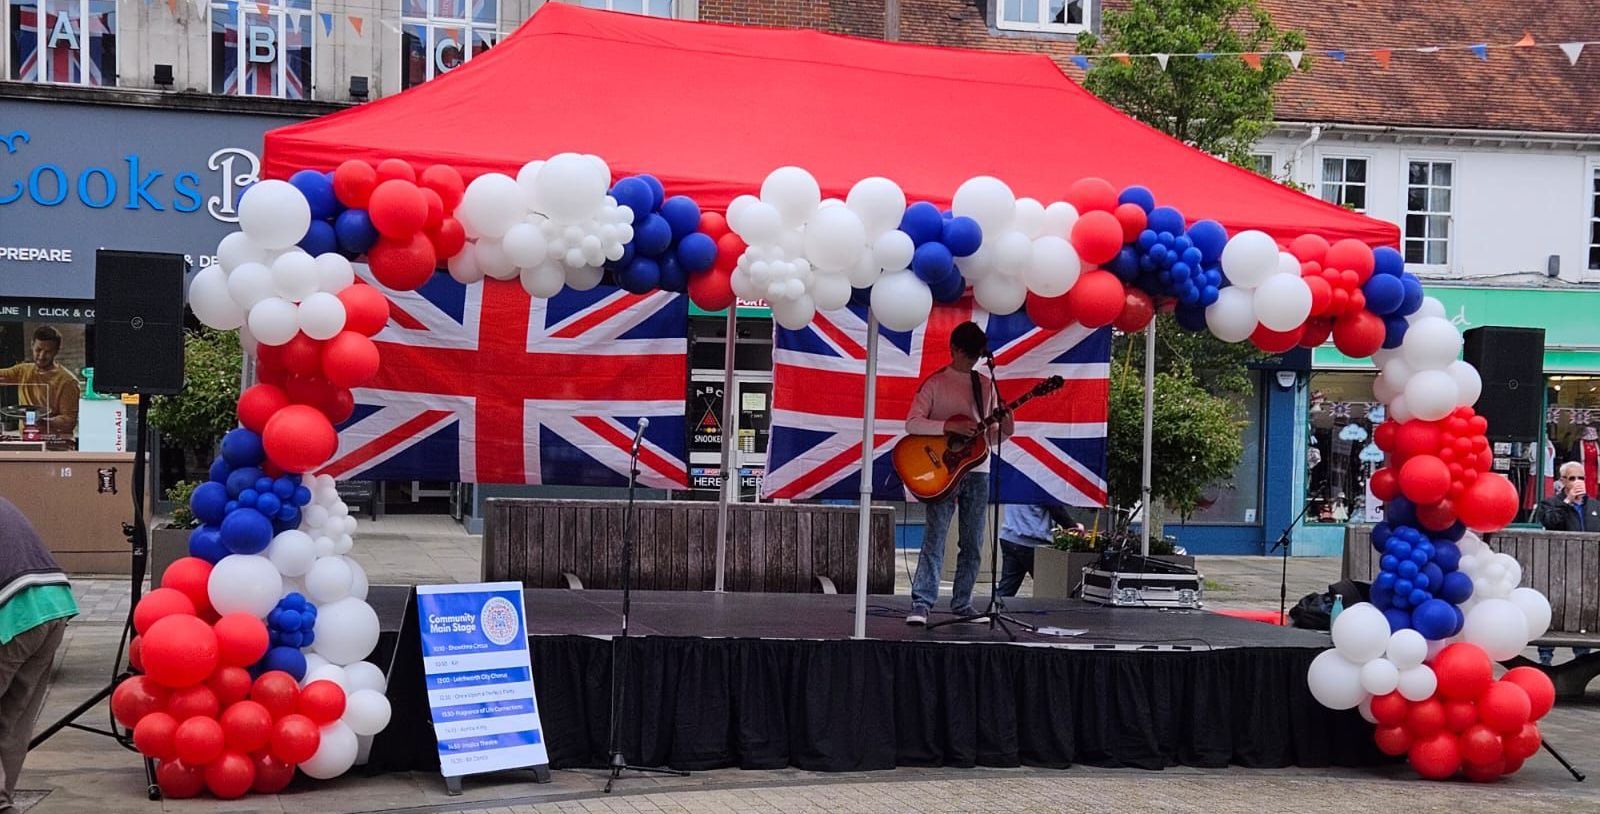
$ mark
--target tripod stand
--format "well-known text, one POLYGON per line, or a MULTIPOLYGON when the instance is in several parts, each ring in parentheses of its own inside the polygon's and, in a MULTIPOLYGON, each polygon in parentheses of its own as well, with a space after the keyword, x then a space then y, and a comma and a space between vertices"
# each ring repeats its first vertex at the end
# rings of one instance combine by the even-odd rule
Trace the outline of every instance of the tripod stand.
POLYGON ((619 668, 619 650, 628 639, 631 604, 631 574, 633 567, 632 551, 636 528, 634 523, 635 491, 638 473, 638 455, 643 432, 649 422, 647 418, 641 416, 634 436, 630 456, 627 502, 624 515, 622 557, 623 561, 622 580, 623 603, 621 636, 611 641, 611 686, 609 740, 609 777, 604 788, 604 793, 610 793, 616 781, 627 771, 682 777, 688 777, 690 772, 662 767, 644 767, 629 764, 620 747, 620 720, 622 708, 624 682, 619 678, 626 667, 625 660, 619 668))
MULTIPOLYGON (((132 630, 133 610, 139 603, 148 562, 148 532, 144 515, 145 484, 148 440, 148 396, 142 392, 138 397, 138 413, 136 424, 132 492, 134 505, 133 522, 122 524, 122 532, 130 543, 131 551, 129 612, 119 643, 111 680, 93 695, 33 737, 28 746, 30 752, 66 727, 112 738, 124 748, 135 751, 131 733, 119 732, 115 717, 108 712, 109 730, 78 723, 77 720, 112 694, 119 685, 134 674, 124 667, 125 650, 132 630)), ((150 800, 161 799, 152 760, 146 756, 143 761, 147 783, 147 795, 150 800)))
POLYGON ((1287 581, 1287 565, 1290 551, 1292 530, 1306 517, 1313 502, 1308 499, 1300 512, 1284 529, 1268 553, 1282 549, 1282 569, 1280 583, 1280 625, 1285 624, 1287 619, 1286 612, 1287 581))
MULTIPOLYGON (((990 511, 989 527, 991 556, 990 570, 991 584, 990 600, 986 610, 927 625, 927 630, 959 623, 987 621, 992 632, 997 626, 1012 641, 1017 640, 1011 625, 1033 633, 1038 627, 1005 613, 1004 599, 998 594, 998 570, 1001 557, 999 546, 1000 506, 998 499, 998 463, 1005 433, 997 433, 995 446, 991 450, 989 477, 990 511)), ((999 393, 993 355, 986 350, 984 358, 989 370, 992 403, 1003 408, 1004 402, 999 393)), ((949 499, 959 499, 953 494, 949 499)))

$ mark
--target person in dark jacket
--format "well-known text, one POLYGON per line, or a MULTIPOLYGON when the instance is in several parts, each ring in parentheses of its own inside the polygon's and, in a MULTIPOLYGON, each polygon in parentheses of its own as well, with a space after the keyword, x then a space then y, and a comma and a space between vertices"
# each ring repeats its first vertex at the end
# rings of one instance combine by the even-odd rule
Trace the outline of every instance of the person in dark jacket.
POLYGON ((1053 536, 1052 522, 1067 528, 1081 530, 1083 527, 1064 506, 1006 504, 999 537, 1003 563, 997 589, 997 594, 1003 597, 1016 595, 1025 575, 1031 576, 1034 572, 1034 554, 1037 546, 1052 546, 1053 536))
POLYGON ((37 716, 45 698, 53 658, 62 640, 67 620, 78 612, 67 578, 29 521, 14 504, 0 496, 0 814, 14 811, 13 796, 37 716))
MULTIPOLYGON (((1540 520, 1545 528, 1553 531, 1600 532, 1600 500, 1588 500, 1583 463, 1572 461, 1562 465, 1558 472, 1557 495, 1542 502, 1540 508, 1540 520)), ((1538 647, 1540 662, 1548 667, 1553 662, 1554 647, 1538 647)), ((1587 655, 1591 649, 1574 647, 1573 652, 1575 658, 1587 655)))

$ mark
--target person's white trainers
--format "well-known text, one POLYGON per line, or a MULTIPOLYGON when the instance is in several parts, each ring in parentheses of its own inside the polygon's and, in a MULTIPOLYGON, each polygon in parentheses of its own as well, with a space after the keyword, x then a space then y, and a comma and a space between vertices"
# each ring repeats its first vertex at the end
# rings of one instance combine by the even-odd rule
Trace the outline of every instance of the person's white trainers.
POLYGON ((905 619, 906 624, 912 626, 925 626, 927 623, 927 617, 925 612, 913 610, 905 619))

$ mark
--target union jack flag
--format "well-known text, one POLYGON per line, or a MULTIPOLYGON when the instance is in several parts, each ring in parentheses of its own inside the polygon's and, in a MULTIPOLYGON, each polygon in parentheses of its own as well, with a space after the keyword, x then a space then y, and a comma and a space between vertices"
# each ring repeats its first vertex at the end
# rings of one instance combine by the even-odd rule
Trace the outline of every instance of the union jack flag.
POLYGON ((274 2, 241 2, 229 1, 212 5, 212 32, 214 41, 220 35, 223 44, 221 70, 214 75, 214 92, 229 95, 252 95, 296 99, 306 98, 309 79, 313 31, 309 11, 282 5, 282 0, 274 2), (249 61, 250 47, 248 31, 252 28, 266 28, 272 31, 273 60, 260 62, 249 61))
POLYGON ((101 2, 91 3, 88 17, 84 17, 80 0, 41 0, 37 3, 15 6, 18 23, 13 36, 14 59, 17 65, 15 78, 22 81, 40 81, 101 86, 114 84, 114 79, 103 74, 102 64, 112 67, 108 46, 115 34, 115 5, 101 2), (45 8, 43 15, 44 26, 40 27, 41 5, 45 8))
MULTIPOLYGON (((383 290, 391 302, 391 322, 374 337, 381 354, 381 367, 371 383, 355 390, 356 412, 340 429, 338 451, 322 471, 337 478, 450 481, 517 484, 626 485, 632 435, 641 416, 649 419, 639 455, 640 485, 661 488, 686 488, 687 299, 665 291, 637 296, 607 285, 585 292, 564 291, 554 299, 533 299, 514 281, 462 286, 440 273, 415 293, 383 290)), ((366 265, 356 265, 361 280, 377 285, 366 265)))
MULTIPOLYGON (((955 326, 970 319, 986 329, 1003 399, 1013 400, 1048 376, 1061 375, 1067 382, 1062 390, 1030 402, 1016 411, 1016 434, 1002 444, 998 472, 998 502, 1103 506, 1106 501, 1106 429, 1109 389, 1110 328, 1091 330, 1075 325, 1058 332, 1035 327, 1023 313, 1000 317, 986 313, 966 298, 953 305, 935 307, 927 324, 910 332, 880 331, 872 480, 875 499, 899 500, 906 494, 889 461, 893 446, 906 435, 905 420, 920 382, 949 363, 948 337, 955 326)), ((866 336, 866 310, 854 307, 818 314, 811 325, 797 331, 776 328, 774 355, 774 405, 765 492, 775 498, 850 498, 859 495, 866 336)))

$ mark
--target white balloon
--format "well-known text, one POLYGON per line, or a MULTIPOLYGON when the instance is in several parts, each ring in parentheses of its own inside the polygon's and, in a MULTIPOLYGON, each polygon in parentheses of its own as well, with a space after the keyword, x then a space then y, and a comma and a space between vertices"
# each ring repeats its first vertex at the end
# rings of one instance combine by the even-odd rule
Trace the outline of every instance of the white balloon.
POLYGON ((316 653, 308 651, 302 651, 308 665, 300 683, 302 687, 317 680, 327 680, 332 681, 348 692, 350 688, 345 670, 340 666, 332 664, 316 653))
POLYGON ((1013 313, 1022 308, 1025 302, 1027 289, 1022 280, 1008 275, 996 274, 979 281, 973 288, 974 298, 982 308, 992 314, 1001 315, 1013 313))
POLYGON ((1398 686, 1400 673, 1395 664, 1384 658, 1375 658, 1362 665, 1360 679, 1362 688, 1371 695, 1378 696, 1387 694, 1394 691, 1398 686))
POLYGON ((1333 623, 1331 633, 1333 644, 1345 658, 1356 664, 1362 664, 1382 656, 1389 642, 1391 634, 1388 621, 1382 612, 1370 603, 1362 602, 1345 609, 1333 623))
POLYGON ((375 735, 382 731, 389 723, 392 711, 389 701, 382 693, 371 689, 359 689, 347 696, 345 711, 341 719, 356 735, 375 735))
POLYGON ((1368 697, 1361 702, 1357 708, 1363 719, 1372 724, 1377 724, 1378 722, 1374 714, 1371 709, 1372 698, 1368 697))
POLYGON ((1463 342, 1460 332, 1448 321, 1441 317, 1429 317, 1410 323, 1400 348, 1406 361, 1416 370, 1440 370, 1448 366, 1460 353, 1463 342))
POLYGON ((603 204, 609 182, 609 170, 601 170, 587 157, 574 153, 563 153, 550 158, 538 172, 533 181, 535 193, 545 215, 556 221, 564 223, 578 223, 593 216, 603 204))
POLYGON ((1070 237, 1071 229, 1080 215, 1072 204, 1061 201, 1056 201, 1045 207, 1043 219, 1040 228, 1040 235, 1053 235, 1065 238, 1070 237))
POLYGON ((304 237, 311 221, 310 206, 299 190, 287 182, 279 180, 263 180, 251 185, 241 198, 238 209, 239 227, 259 246, 265 249, 283 249, 294 245, 304 237))
POLYGON ((322 726, 320 744, 313 756, 299 765, 299 769, 310 777, 321 780, 332 779, 345 773, 354 765, 358 751, 357 737, 350 727, 341 720, 322 726))
POLYGON ((598 285, 603 277, 604 272, 603 268, 586 266, 581 268, 567 267, 567 286, 575 291, 590 291, 598 285))
POLYGON ((873 287, 870 294, 870 308, 884 328, 891 330, 909 331, 926 322, 932 307, 932 295, 927 285, 909 271, 902 270, 885 273, 873 287))
POLYGON ((1024 272, 1024 279, 1027 289, 1042 297, 1056 297, 1066 294, 1078 280, 1081 272, 1081 261, 1070 242, 1063 238, 1052 235, 1046 235, 1033 241, 1031 259, 1024 272))
POLYGON ((229 293, 227 276, 219 265, 211 265, 198 272, 190 284, 188 294, 189 306, 201 323, 219 330, 230 330, 238 328, 245 322, 245 312, 229 293))
POLYGON ((872 254, 877 267, 886 272, 893 272, 908 268, 915 252, 914 240, 907 234, 897 229, 892 229, 881 234, 873 241, 872 254))
POLYGON ((744 225, 744 216, 748 211, 750 205, 757 203, 760 199, 753 195, 742 194, 732 200, 726 210, 726 221, 730 229, 741 235, 745 234, 744 225))
POLYGON ((225 557, 214 566, 208 579, 208 596, 214 609, 221 615, 240 612, 263 618, 273 609, 283 594, 281 574, 275 564, 265 556, 232 554, 225 557))
MULTIPOLYGON (((816 309, 813 299, 807 294, 802 293, 798 297, 775 299, 769 302, 774 320, 783 327, 792 330, 804 328, 814 317, 816 309)), ((792 280, 790 282, 798 285, 798 281, 792 280)))
POLYGON ((524 269, 532 268, 546 261, 548 248, 546 240, 540 228, 532 223, 525 221, 513 225, 505 234, 502 241, 503 251, 513 264, 524 269))
POLYGON ((1319 703, 1329 708, 1337 710, 1354 709, 1368 696, 1361 684, 1361 668, 1341 656, 1337 650, 1325 650, 1315 658, 1308 669, 1307 680, 1310 691, 1319 703))
POLYGON ((536 267, 525 267, 520 270, 520 278, 522 286, 531 296, 546 299, 556 296, 566 284, 566 269, 560 264, 542 260, 536 267))
POLYGON ((1518 587, 1510 593, 1508 600, 1522 612, 1527 622, 1527 639, 1532 640, 1543 636, 1548 629, 1551 621, 1552 609, 1548 599, 1537 590, 1527 587, 1518 587))
POLYGON ((1447 314, 1441 301, 1434 297, 1425 296, 1418 310, 1408 317, 1408 322, 1413 322, 1430 317, 1444 318, 1447 314))
POLYGON ((1248 339, 1257 326, 1253 294, 1251 290, 1238 286, 1230 286, 1220 290, 1217 301, 1205 309, 1207 327, 1218 338, 1226 342, 1235 343, 1248 339))
POLYGON ((545 163, 544 159, 527 162, 518 172, 515 180, 521 190, 526 208, 532 211, 542 211, 538 198, 535 179, 545 163))
POLYGON ((501 173, 484 173, 469 183, 453 215, 471 236, 498 240, 514 225, 523 219, 527 211, 526 197, 515 179, 501 173))
POLYGON ((333 338, 343 330, 346 322, 347 315, 344 303, 334 294, 319 290, 303 300, 297 307, 298 311, 297 318, 300 328, 310 338, 316 340, 325 340, 333 338))
POLYGON ((1423 370, 1414 374, 1405 386, 1404 395, 1407 404, 1416 418, 1427 421, 1439 420, 1450 414, 1458 404, 1459 390, 1454 379, 1443 370, 1423 370))
POLYGON ((348 690, 352 693, 369 690, 381 693, 386 690, 387 681, 382 669, 373 663, 365 661, 358 661, 344 667, 348 690))
POLYGON ((333 602, 319 604, 311 648, 333 664, 344 665, 363 660, 371 653, 378 641, 379 625, 377 615, 365 601, 350 596, 333 602))
POLYGON ((314 543, 312 538, 301 530, 287 530, 276 535, 266 551, 266 556, 282 575, 290 577, 303 576, 310 570, 316 559, 314 543))
POLYGON ((1404 393, 1403 388, 1397 387, 1388 377, 1386 373, 1381 372, 1373 378, 1372 390, 1374 397, 1381 403, 1388 404, 1396 397, 1404 393))
POLYGON ((1045 217, 1045 211, 1043 205, 1038 201, 1028 196, 1016 199, 1014 213, 1014 228, 1022 232, 1032 239, 1040 237, 1043 233, 1043 228, 1045 217))
POLYGON ((764 200, 758 200, 744 207, 741 217, 741 228, 735 230, 747 244, 771 244, 780 241, 784 229, 783 216, 777 208, 764 200))
POLYGON ((353 580, 353 574, 346 560, 339 556, 323 556, 318 558, 305 575, 306 588, 311 599, 319 605, 343 599, 349 595, 353 580))
MULTIPOLYGON (((344 558, 351 569, 352 577, 350 596, 365 601, 368 595, 370 587, 367 574, 359 562, 350 557, 346 556, 344 558)), ((336 550, 342 549, 341 553, 346 554, 351 550, 350 535, 340 535, 339 541, 340 545, 336 545, 336 550)))
POLYGON ((1033 259, 1033 241, 1020 231, 1008 230, 997 234, 994 257, 997 271, 1017 281, 1022 281, 1033 259))
POLYGON ((1421 665, 1427 656, 1427 640, 1419 633, 1412 629, 1403 629, 1392 633, 1384 657, 1402 671, 1421 665))
POLYGON ((977 222, 986 238, 991 235, 998 235, 1010 228, 1015 215, 1016 199, 1012 191, 1004 182, 989 176, 976 176, 962 183, 953 196, 951 210, 954 215, 970 217, 977 222))
POLYGON ((373 736, 357 736, 358 750, 357 757, 355 763, 356 766, 363 766, 368 764, 370 759, 370 752, 375 739, 373 736))
POLYGON ((1478 401, 1482 391, 1482 381, 1479 372, 1469 362, 1458 360, 1451 362, 1445 371, 1455 382, 1458 394, 1457 403, 1461 406, 1472 406, 1478 401))
POLYGON ((1437 678, 1432 669, 1425 665, 1421 665, 1400 671, 1397 688, 1402 697, 1411 701, 1422 701, 1433 696, 1437 688, 1437 678))
POLYGON ((275 285, 271 268, 266 265, 247 261, 237 267, 227 276, 227 291, 240 308, 247 311, 262 300, 275 296, 275 285))
POLYGON ((1256 290, 1254 296, 1254 309, 1261 324, 1274 331, 1290 331, 1303 324, 1309 315, 1312 307, 1312 297, 1310 289, 1299 274, 1280 274, 1270 275, 1256 290))
POLYGON ((250 262, 266 264, 267 260, 266 250, 254 241, 245 232, 239 231, 226 235, 219 243, 217 249, 218 264, 224 272, 231 272, 240 265, 250 262))
POLYGON ((822 270, 842 272, 855 266, 866 245, 866 230, 861 218, 850 209, 841 205, 818 210, 805 224, 804 235, 805 256, 814 266, 822 270))
POLYGON ((862 252, 855 266, 845 272, 846 281, 851 287, 862 288, 868 288, 876 282, 882 272, 870 247, 867 251, 862 252))
POLYGON ((869 240, 898 227, 907 204, 903 191, 892 180, 881 177, 869 177, 857 182, 848 193, 844 204, 860 218, 869 240))
POLYGON ((1409 363, 1399 356, 1387 360, 1381 367, 1382 374, 1386 376, 1389 382, 1402 392, 1415 372, 1409 363))
POLYGON ((1390 420, 1402 423, 1413 419, 1414 415, 1407 404, 1405 396, 1402 394, 1392 399, 1388 405, 1388 413, 1390 420))
POLYGON ((846 307, 852 295, 851 282, 844 274, 817 272, 814 277, 810 293, 817 311, 831 311, 846 307))
POLYGON ((304 251, 292 250, 279 255, 273 262, 272 267, 276 295, 293 302, 299 302, 318 290, 319 274, 316 260, 304 251))
POLYGON ((506 254, 500 240, 486 238, 479 239, 475 247, 474 257, 477 268, 487 277, 503 281, 516 279, 520 273, 517 267, 506 254))
POLYGON ((1463 640, 1482 647, 1492 660, 1500 661, 1509 659, 1522 652, 1529 642, 1530 621, 1517 604, 1505 599, 1491 598, 1479 603, 1468 612, 1462 631, 1463 640))
POLYGON ((819 184, 809 172, 799 167, 785 166, 774 170, 763 182, 760 195, 761 200, 775 207, 781 217, 783 224, 789 228, 797 228, 807 221, 818 208, 821 200, 819 184))
POLYGON ((330 252, 319 255, 315 258, 319 291, 335 294, 354 283, 355 279, 354 270, 350 261, 342 255, 330 252))
POLYGON ((305 507, 302 512, 302 528, 311 529, 319 529, 328 522, 329 514, 326 506, 314 503, 305 507))
POLYGON ((299 330, 298 309, 296 305, 278 297, 269 297, 251 306, 247 319, 247 323, 253 336, 262 344, 270 346, 282 345, 292 339, 299 330))
POLYGON ((1221 259, 1223 270, 1234 287, 1255 288, 1279 269, 1279 253, 1276 242, 1266 233, 1255 230, 1246 230, 1235 235, 1229 239, 1222 252, 1221 259))
POLYGON ((462 251, 447 260, 447 268, 451 277, 458 282, 467 285, 478 283, 483 279, 485 275, 476 262, 476 245, 469 242, 463 247, 462 251))

